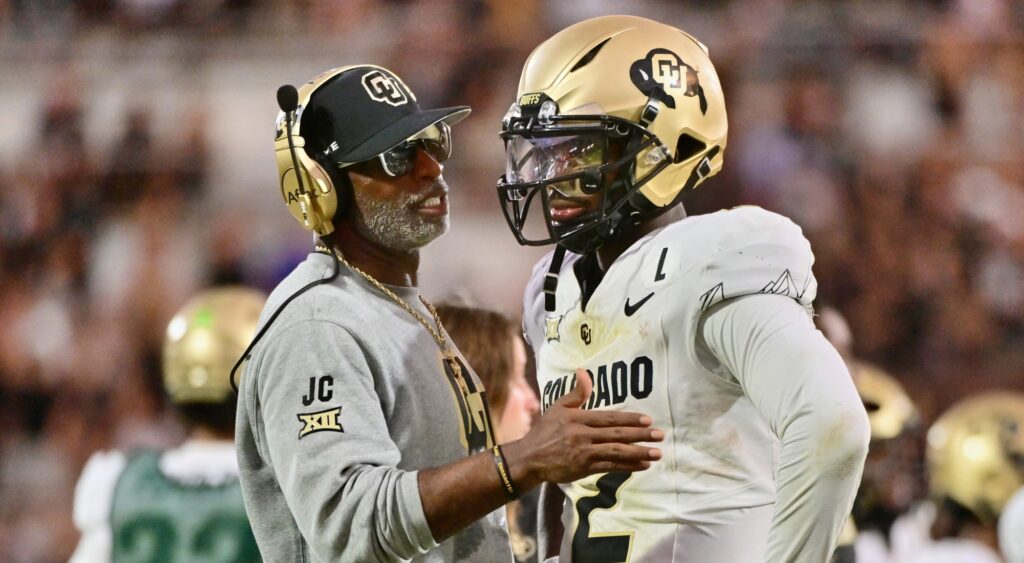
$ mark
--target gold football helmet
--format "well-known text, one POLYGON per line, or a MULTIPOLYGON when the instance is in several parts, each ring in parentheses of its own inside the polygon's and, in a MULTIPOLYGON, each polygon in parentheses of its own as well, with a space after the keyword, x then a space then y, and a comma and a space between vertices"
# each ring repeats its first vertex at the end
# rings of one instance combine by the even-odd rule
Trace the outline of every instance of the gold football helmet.
POLYGON ((970 397, 956 404, 942 415, 928 431, 927 450, 930 493, 937 498, 948 497, 968 509, 984 522, 991 523, 995 521, 1012 494, 1024 484, 1024 395, 1010 392, 997 392, 970 397))
POLYGON ((918 420, 918 416, 915 406, 902 386, 894 377, 875 365, 856 360, 848 363, 854 383, 863 402, 868 415, 872 443, 897 437, 918 420))
POLYGON ((266 298, 259 290, 242 287, 228 287, 204 291, 190 300, 172 319, 167 328, 163 350, 163 372, 165 389, 175 403, 212 403, 224 401, 233 393, 228 376, 232 367, 253 336, 266 298))
POLYGON ((499 180, 498 191, 507 222, 521 245, 557 244, 578 253, 590 253, 623 228, 657 216, 681 201, 683 195, 720 170, 727 138, 727 118, 722 88, 705 46, 689 34, 667 25, 635 16, 605 16, 574 24, 543 43, 529 56, 521 75, 517 99, 503 119, 502 137, 506 147, 506 174, 499 180), (600 193, 598 209, 564 222, 552 220, 551 192, 566 198, 600 193), (526 226, 531 207, 540 207, 544 222, 526 226))

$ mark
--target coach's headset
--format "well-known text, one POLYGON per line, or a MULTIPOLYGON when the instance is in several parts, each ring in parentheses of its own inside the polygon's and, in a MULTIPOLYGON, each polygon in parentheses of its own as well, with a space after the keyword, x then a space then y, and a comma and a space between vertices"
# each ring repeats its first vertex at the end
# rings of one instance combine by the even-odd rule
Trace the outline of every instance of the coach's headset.
MULTIPOLYGON (((312 96, 318 89, 348 70, 367 67, 373 65, 352 65, 326 71, 298 88, 288 84, 281 86, 277 92, 277 100, 282 113, 278 119, 275 142, 275 151, 282 196, 290 212, 306 229, 314 232, 327 248, 334 248, 331 239, 334 230, 333 219, 339 212, 344 210, 350 196, 351 184, 342 186, 340 192, 327 169, 307 154, 305 150, 306 142, 300 133, 302 110, 307 107, 312 96)), ((230 373, 230 383, 234 391, 238 391, 235 374, 240 366, 249 356, 252 349, 264 335, 277 317, 290 302, 306 291, 318 285, 332 282, 340 274, 340 262, 332 251, 333 269, 330 276, 311 282, 291 295, 277 308, 236 362, 230 373)), ((343 172, 338 176, 347 182, 347 175, 343 172)))
POLYGON ((282 112, 278 120, 275 144, 275 151, 282 196, 290 212, 306 229, 315 232, 320 239, 328 236, 334 231, 333 220, 338 211, 344 211, 349 195, 350 186, 335 186, 330 173, 303 150, 307 143, 300 133, 302 110, 307 107, 314 92, 336 77, 351 69, 368 67, 372 65, 354 65, 338 68, 325 72, 304 84, 298 89, 290 85, 281 86, 277 92, 277 100, 282 112))

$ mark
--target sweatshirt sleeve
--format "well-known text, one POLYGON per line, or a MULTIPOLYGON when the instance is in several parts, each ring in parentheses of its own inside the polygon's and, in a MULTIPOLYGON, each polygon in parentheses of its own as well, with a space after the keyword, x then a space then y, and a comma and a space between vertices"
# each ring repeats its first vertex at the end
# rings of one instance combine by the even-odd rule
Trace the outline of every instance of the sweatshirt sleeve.
POLYGON ((390 434, 366 356, 357 339, 346 329, 329 321, 303 321, 283 330, 268 346, 256 370, 259 380, 254 387, 261 421, 257 449, 275 473, 291 513, 318 561, 404 561, 436 547, 422 508, 416 472, 396 468, 402 457, 390 434))
POLYGON ((701 320, 700 337, 703 345, 739 383, 782 444, 775 475, 777 495, 766 560, 773 562, 820 562, 828 560, 849 512, 861 477, 869 438, 867 415, 842 359, 820 332, 816 330, 806 309, 797 301, 782 295, 753 295, 723 302, 708 310, 701 320))

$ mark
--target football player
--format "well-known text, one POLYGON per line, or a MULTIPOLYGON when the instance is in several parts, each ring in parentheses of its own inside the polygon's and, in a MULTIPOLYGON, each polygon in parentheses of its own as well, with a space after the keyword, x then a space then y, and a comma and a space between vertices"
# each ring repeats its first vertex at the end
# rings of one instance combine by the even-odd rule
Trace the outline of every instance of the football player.
POLYGON ((923 435, 917 410, 901 384, 891 375, 871 364, 855 360, 848 363, 856 386, 868 413, 871 431, 871 441, 862 481, 855 500, 852 517, 859 532, 854 543, 857 563, 884 563, 893 559, 894 544, 901 544, 900 537, 893 537, 895 522, 909 513, 916 502, 923 500, 922 479, 919 442, 923 435))
POLYGON ((921 470, 923 433, 917 408, 898 380, 877 366, 852 357, 853 340, 851 331, 844 317, 836 309, 826 306, 818 309, 817 324, 846 361, 855 385, 867 412, 871 432, 870 445, 862 480, 855 499, 851 518, 844 530, 833 558, 833 563, 887 563, 900 560, 904 549, 918 545, 916 539, 925 528, 913 524, 921 519, 912 508, 923 501, 924 493, 921 486, 924 476, 921 470))
POLYGON ((112 561, 196 562, 201 561, 260 561, 260 556, 243 505, 233 438, 236 396, 229 385, 229 371, 252 337, 265 300, 263 293, 249 288, 234 287, 209 290, 194 297, 169 321, 163 349, 164 388, 174 403, 189 434, 182 446, 166 451, 141 451, 127 454, 119 451, 95 453, 86 465, 75 491, 74 520, 82 535, 71 563, 94 563, 112 561))
POLYGON ((933 541, 916 550, 913 557, 905 560, 915 563, 1000 563, 997 523, 1011 496, 1024 484, 1024 395, 1010 392, 992 392, 964 399, 945 412, 928 430, 927 445, 928 486, 935 508, 930 530, 933 541))
POLYGON ((797 224, 754 206, 685 218, 679 205, 687 193, 721 169, 728 131, 724 96, 706 47, 689 33, 639 17, 608 16, 577 23, 542 43, 529 57, 521 74, 518 97, 502 121, 508 168, 497 189, 510 228, 520 244, 556 246, 537 266, 524 296, 524 330, 535 354, 543 409, 576 386, 575 366, 586 367, 594 389, 584 409, 634 410, 650 415, 665 432, 664 458, 642 473, 608 472, 563 485, 564 501, 554 500, 564 534, 544 541, 546 556, 559 555, 561 563, 754 561, 821 562, 830 558, 860 480, 869 434, 867 416, 841 357, 811 322, 811 305, 816 292, 811 249, 797 224))

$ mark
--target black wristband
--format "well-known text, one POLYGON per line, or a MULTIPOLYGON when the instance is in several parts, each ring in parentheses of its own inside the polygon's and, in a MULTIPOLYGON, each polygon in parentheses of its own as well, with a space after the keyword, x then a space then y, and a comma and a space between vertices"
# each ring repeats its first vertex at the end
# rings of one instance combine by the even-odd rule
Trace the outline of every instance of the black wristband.
POLYGON ((492 449, 492 458, 505 491, 510 500, 515 500, 520 497, 513 483, 508 469, 508 465, 500 445, 495 445, 492 449))

